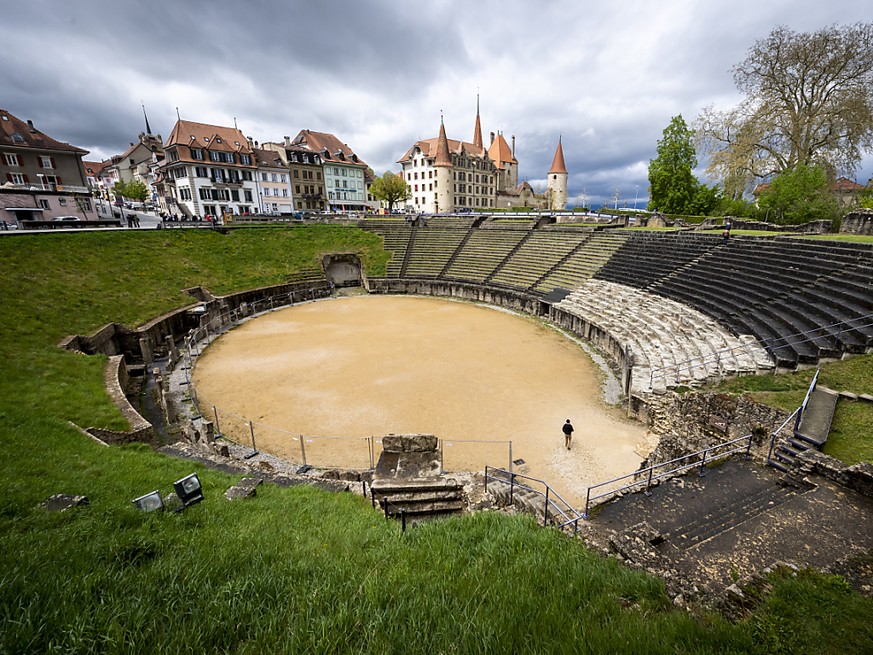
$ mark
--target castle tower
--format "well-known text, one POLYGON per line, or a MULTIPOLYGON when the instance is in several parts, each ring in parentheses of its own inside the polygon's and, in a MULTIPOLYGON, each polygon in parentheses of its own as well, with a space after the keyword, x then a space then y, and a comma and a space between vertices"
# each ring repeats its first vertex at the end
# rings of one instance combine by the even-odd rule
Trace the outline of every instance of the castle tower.
POLYGON ((435 213, 455 211, 454 202, 453 179, 453 165, 449 153, 449 147, 442 115, 434 165, 436 178, 435 183, 435 213))
POLYGON ((554 210, 561 211, 566 209, 568 193, 568 173, 566 169, 561 140, 559 136, 559 140, 550 171, 549 170, 547 185, 547 196, 549 200, 549 209, 554 210))

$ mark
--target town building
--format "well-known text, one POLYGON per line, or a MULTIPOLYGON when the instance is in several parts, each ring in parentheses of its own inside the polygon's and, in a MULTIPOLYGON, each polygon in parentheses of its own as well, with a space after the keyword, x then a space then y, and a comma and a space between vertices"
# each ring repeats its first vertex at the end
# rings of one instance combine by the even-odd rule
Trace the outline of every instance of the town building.
POLYGON ((19 224, 24 220, 49 220, 58 216, 73 216, 93 220, 97 218, 92 202, 82 159, 88 151, 52 138, 37 129, 31 120, 25 121, 0 108, 0 222, 19 224))
MULTIPOLYGON (((113 156, 105 166, 102 175, 103 179, 124 182, 122 183, 140 182, 146 186, 148 200, 156 201, 157 196, 155 185, 155 177, 158 166, 164 157, 164 151, 161 135, 152 135, 149 131, 139 133, 137 143, 131 142, 129 147, 121 154, 113 156)), ((112 194, 112 186, 106 189, 112 194)))
POLYGON ((357 211, 368 211, 375 208, 378 204, 368 200, 366 177, 367 164, 347 145, 343 143, 333 134, 304 129, 300 131, 291 144, 320 155, 324 177, 324 185, 327 196, 327 209, 334 212, 357 211))
POLYGON ((290 136, 284 136, 284 143, 266 142, 261 144, 261 148, 278 153, 282 161, 289 167, 294 210, 301 211, 324 211, 326 207, 326 200, 321 156, 302 146, 292 145, 290 136))
POLYGON ((178 119, 164 147, 165 159, 157 168, 156 188, 161 211, 184 218, 201 218, 255 213, 258 209, 258 194, 255 176, 257 167, 252 146, 239 129, 178 119))
POLYGON ((257 167, 256 185, 258 193, 260 212, 269 215, 291 214, 294 209, 290 177, 291 173, 289 168, 277 151, 253 147, 253 151, 257 167))

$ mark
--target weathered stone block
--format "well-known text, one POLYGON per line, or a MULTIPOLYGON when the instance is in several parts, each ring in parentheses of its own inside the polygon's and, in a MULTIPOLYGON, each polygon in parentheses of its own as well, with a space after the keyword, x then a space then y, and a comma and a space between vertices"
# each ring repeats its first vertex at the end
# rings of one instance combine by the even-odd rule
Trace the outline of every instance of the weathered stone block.
POLYGON ((435 435, 415 434, 411 435, 390 435, 383 437, 382 441, 383 451, 393 453, 432 452, 436 452, 438 447, 438 439, 435 435))
POLYGON ((73 507, 84 506, 89 505, 89 500, 86 496, 58 493, 53 495, 41 504, 44 508, 51 512, 64 511, 73 507))

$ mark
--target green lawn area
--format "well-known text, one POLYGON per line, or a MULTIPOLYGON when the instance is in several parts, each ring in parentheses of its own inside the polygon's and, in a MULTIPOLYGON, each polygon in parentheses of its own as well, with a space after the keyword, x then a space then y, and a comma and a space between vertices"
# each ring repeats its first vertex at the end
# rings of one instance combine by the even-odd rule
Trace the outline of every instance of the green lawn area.
MULTIPOLYGON (((837 405, 830 435, 823 451, 849 464, 865 461, 873 462, 873 403, 842 400, 837 405)), ((801 405, 816 369, 799 371, 774 375, 745 376, 723 381, 711 388, 727 393, 744 394, 759 402, 791 412, 801 405)), ((873 355, 864 355, 822 364, 818 383, 834 390, 873 395, 873 355)))
POLYGON ((136 231, 3 236, 0 240, 0 357, 0 622, 0 653, 589 653, 868 653, 873 639, 873 602, 850 590, 841 578, 810 573, 771 579, 772 590, 743 621, 733 624, 716 615, 676 609, 659 580, 630 569, 524 517, 486 512, 420 526, 401 534, 398 523, 385 521, 363 498, 305 488, 259 487, 257 498, 230 504, 221 494, 240 478, 160 455, 143 445, 103 448, 71 425, 126 428, 102 387, 104 359, 61 351, 55 344, 66 335, 91 332, 112 320, 133 326, 192 301, 180 289, 200 285, 218 294, 283 282, 297 271, 313 268, 320 253, 358 251, 371 275, 383 274, 388 256, 379 237, 354 227, 321 226, 241 229, 223 235, 209 230, 136 231), (203 482, 206 501, 180 514, 145 514, 134 509, 129 500, 154 489, 168 493, 174 480, 196 470, 203 482), (38 505, 55 492, 88 495, 90 505, 63 513, 48 513, 38 505))

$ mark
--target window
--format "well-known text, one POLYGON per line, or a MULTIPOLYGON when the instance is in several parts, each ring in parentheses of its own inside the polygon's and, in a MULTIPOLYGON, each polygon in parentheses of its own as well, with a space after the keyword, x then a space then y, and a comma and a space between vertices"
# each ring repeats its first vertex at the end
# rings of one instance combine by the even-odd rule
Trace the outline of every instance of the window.
POLYGON ((221 160, 221 153, 214 151, 212 151, 208 154, 210 154, 210 160, 216 162, 222 161, 221 160))
POLYGON ((252 172, 247 170, 244 170, 240 172, 242 180, 247 181, 253 181, 252 172))
POLYGON ((271 176, 271 181, 275 183, 276 182, 278 181, 278 177, 276 173, 272 173, 271 176))
POLYGON ((243 192, 245 201, 248 202, 252 202, 252 194, 250 190, 246 189, 243 192))
POLYGON ((48 200, 46 199, 39 199, 39 204, 40 208, 45 209, 50 209, 50 205, 48 200))
POLYGON ((26 183, 26 178, 23 174, 17 173, 9 173, 8 176, 10 181, 14 184, 22 185, 26 183))
POLYGON ((20 166, 19 160, 17 154, 5 153, 5 157, 6 165, 11 166, 20 166))
POLYGON ((239 191, 234 189, 230 191, 230 196, 232 201, 235 202, 239 202, 239 191))
POLYGON ((283 197, 288 197, 288 189, 283 187, 282 192, 283 197))
POLYGON ((247 154, 240 154, 240 163, 244 165, 251 165, 251 156, 247 154))
POLYGON ((299 170, 295 169, 293 172, 293 176, 295 179, 299 179, 299 170))
POLYGON ((51 169, 55 168, 54 161, 52 157, 46 156, 39 156, 40 168, 51 169))
POLYGON ((179 160, 179 156, 177 150, 175 148, 167 150, 167 155, 169 159, 170 162, 175 162, 179 160))
POLYGON ((233 153, 224 153, 224 155, 223 160, 227 163, 231 163, 231 164, 235 163, 235 157, 233 153))
POLYGON ((195 169, 196 177, 208 177, 208 175, 207 168, 203 166, 196 166, 195 169))
POLYGON ((283 183, 287 183, 288 179, 286 173, 285 175, 284 173, 280 175, 281 182, 283 183))
POLYGON ((261 180, 265 182, 268 181, 268 175, 266 172, 262 172, 261 175, 261 180))
POLYGON ((203 160, 203 150, 199 148, 192 148, 191 151, 191 155, 192 159, 197 160, 203 160))
POLYGON ((182 201, 192 201, 192 196, 191 191, 189 187, 179 187, 179 196, 182 201))
POLYGON ((300 194, 301 193, 300 189, 300 185, 295 185, 295 192, 296 194, 300 194))

